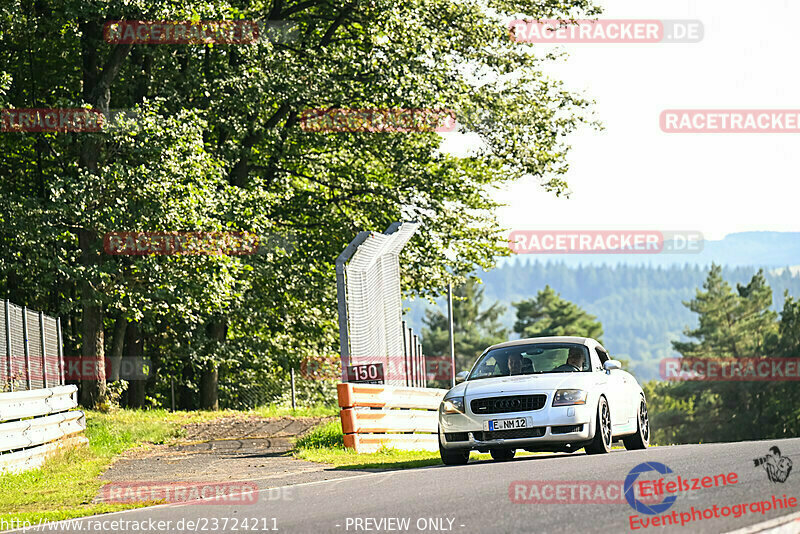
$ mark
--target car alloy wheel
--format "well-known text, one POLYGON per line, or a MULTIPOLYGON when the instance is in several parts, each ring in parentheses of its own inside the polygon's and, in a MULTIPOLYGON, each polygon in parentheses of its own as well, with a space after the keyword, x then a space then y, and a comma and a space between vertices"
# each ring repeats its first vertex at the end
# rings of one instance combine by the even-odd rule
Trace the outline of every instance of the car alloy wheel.
POLYGON ((638 412, 637 425, 637 431, 635 434, 623 437, 623 442, 627 450, 639 450, 647 448, 649 445, 650 432, 649 417, 645 400, 642 398, 638 412))
POLYGON ((610 414, 607 403, 604 403, 602 407, 602 424, 603 440, 606 445, 610 448, 611 444, 611 438, 612 432, 611 425, 610 414))
POLYGON ((602 454, 610 452, 611 448, 612 434, 610 411, 606 399, 601 396, 598 406, 596 425, 597 425, 594 438, 590 444, 585 446, 585 450, 587 454, 602 454))
POLYGON ((641 430, 642 437, 645 442, 649 442, 649 435, 650 431, 649 422, 649 418, 645 401, 643 399, 640 405, 639 418, 640 416, 639 422, 641 430))

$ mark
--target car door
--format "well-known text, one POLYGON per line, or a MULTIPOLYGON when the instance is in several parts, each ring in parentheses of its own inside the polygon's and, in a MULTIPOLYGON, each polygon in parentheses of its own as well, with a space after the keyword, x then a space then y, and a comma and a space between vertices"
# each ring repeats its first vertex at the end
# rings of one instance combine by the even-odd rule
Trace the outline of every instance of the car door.
MULTIPOLYGON (((602 372, 606 374, 607 384, 607 391, 609 406, 611 413, 612 427, 620 427, 628 424, 631 416, 629 393, 630 386, 628 382, 631 380, 630 375, 624 371, 615 369, 608 372, 603 370, 602 372)), ((600 347, 595 347, 601 365, 610 358, 607 352, 600 347)))

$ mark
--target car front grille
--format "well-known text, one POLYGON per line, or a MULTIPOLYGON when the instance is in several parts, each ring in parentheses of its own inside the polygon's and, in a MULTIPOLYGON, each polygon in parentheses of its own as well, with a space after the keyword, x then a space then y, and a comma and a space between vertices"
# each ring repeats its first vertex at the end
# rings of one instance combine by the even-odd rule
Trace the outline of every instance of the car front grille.
POLYGON ((538 410, 544 407, 546 400, 546 395, 542 394, 525 395, 494 397, 475 399, 471 401, 471 409, 473 413, 478 415, 528 411, 538 410))
POLYGON ((468 432, 458 432, 456 433, 444 433, 446 441, 450 442, 469 441, 468 432))
POLYGON ((500 439, 513 439, 535 437, 540 437, 544 435, 546 427, 533 427, 529 428, 515 429, 508 430, 492 431, 474 432, 475 438, 481 441, 486 441, 500 439))
POLYGON ((583 424, 579 425, 559 426, 553 426, 551 430, 551 434, 563 434, 577 432, 583 432, 583 424))

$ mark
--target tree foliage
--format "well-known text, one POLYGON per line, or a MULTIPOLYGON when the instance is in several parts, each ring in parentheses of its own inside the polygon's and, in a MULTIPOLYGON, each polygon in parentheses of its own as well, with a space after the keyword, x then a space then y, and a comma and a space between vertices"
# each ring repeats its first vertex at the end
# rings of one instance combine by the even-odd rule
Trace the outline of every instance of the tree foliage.
MULTIPOLYGON (((703 441, 733 441, 778 438, 796 436, 800 429, 799 389, 791 382, 747 381, 721 381, 691 381, 672 383, 648 384, 646 393, 649 399, 655 441, 659 443, 695 443, 703 441)), ((756 273, 748 284, 737 284, 736 291, 723 279, 720 266, 713 265, 703 286, 693 300, 683 303, 698 315, 698 328, 686 329, 686 335, 697 341, 675 342, 674 346, 684 357, 704 359, 753 359, 798 357, 797 333, 800 304, 786 294, 780 318, 772 309, 772 293, 761 270, 756 273)))
MULTIPOLYGON (((272 373, 283 373, 306 357, 336 354, 334 259, 359 230, 382 230, 396 220, 419 220, 422 229, 403 254, 405 292, 433 296, 451 281, 459 285, 476 267, 489 268, 503 252, 490 191, 519 178, 536 180, 555 194, 566 192, 566 135, 590 119, 587 101, 541 73, 543 63, 554 58, 508 40, 506 20, 521 13, 531 18, 571 18, 597 12, 587 0, 493 1, 490 9, 482 2, 448 0, 331 2, 203 0, 112 0, 104 3, 79 0, 9 1, 0 6, 0 104, 14 108, 92 108, 109 116, 122 109, 126 118, 101 132, 1 133, 0 190, 0 287, 11 300, 64 317, 66 353, 88 357, 124 353, 152 359, 154 374, 144 387, 127 391, 128 404, 167 403, 172 382, 177 381, 179 404, 184 408, 217 406, 217 382, 225 393, 272 373), (434 133, 324 133, 304 131, 298 121, 304 109, 333 108, 445 108, 455 110, 462 132, 477 134, 483 142, 477 154, 455 158, 440 151, 441 137, 434 133), (248 45, 193 44, 185 45, 112 44, 103 40, 103 23, 112 20, 217 20, 247 19, 290 24, 294 32, 248 45), (200 231, 250 231, 270 243, 252 257, 117 257, 103 252, 103 235, 117 231, 200 231)), ((105 380, 81 383, 81 401, 90 406, 103 397, 105 380)))
POLYGON ((577 305, 562 298, 547 284, 544 289, 538 292, 535 298, 513 303, 517 310, 517 320, 514 326, 514 331, 522 337, 573 336, 594 338, 602 343, 602 326, 595 316, 589 314, 577 305))

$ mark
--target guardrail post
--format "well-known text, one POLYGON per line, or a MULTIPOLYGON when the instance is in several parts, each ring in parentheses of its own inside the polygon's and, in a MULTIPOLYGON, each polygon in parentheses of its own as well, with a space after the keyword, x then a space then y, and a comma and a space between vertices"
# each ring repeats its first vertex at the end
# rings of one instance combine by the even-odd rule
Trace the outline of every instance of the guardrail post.
POLYGON ((414 366, 416 371, 415 374, 416 379, 414 385, 416 387, 418 387, 420 382, 419 363, 418 353, 417 352, 418 338, 417 334, 413 335, 412 353, 414 356, 414 366))
POLYGON ((414 380, 411 384, 412 387, 416 387, 419 383, 419 367, 417 364, 417 336, 412 329, 411 333, 411 363, 414 367, 414 380))
POLYGON ((419 369, 420 370, 419 375, 419 387, 424 387, 425 383, 425 372, 424 368, 422 364, 421 343, 417 336, 417 344, 416 351, 419 369))
POLYGON ((64 385, 65 383, 64 367, 63 354, 63 344, 62 331, 60 317, 56 319, 57 323, 57 342, 58 346, 57 349, 58 359, 59 381, 59 385, 64 385))
POLYGON ((295 382, 295 371, 294 367, 291 367, 290 370, 291 392, 291 398, 292 410, 296 410, 296 405, 295 382))
POLYGON ((27 386, 28 391, 32 389, 32 384, 30 364, 30 358, 28 334, 27 313, 27 307, 22 307, 22 314, 23 335, 24 341, 24 355, 27 386))
POLYGON ((408 355, 406 335, 406 322, 401 320, 401 329, 403 337, 403 350, 404 362, 403 364, 404 368, 404 372, 405 384, 407 387, 409 383, 408 376, 408 355))
POLYGON ((422 387, 427 387, 428 376, 426 363, 422 348, 422 344, 420 342, 419 349, 420 359, 422 370, 422 387))
POLYGON ((409 356, 409 386, 412 387, 414 386, 416 379, 416 369, 414 364, 413 341, 413 331, 410 327, 408 330, 408 344, 407 348, 409 356))
POLYGON ((43 387, 48 388, 49 387, 48 380, 46 365, 47 365, 46 356, 45 340, 44 323, 44 313, 40 311, 39 314, 39 327, 40 339, 42 358, 42 365, 43 387))
POLYGON ((5 323, 6 345, 7 366, 9 386, 11 392, 14 392, 14 383, 12 373, 13 372, 11 346, 10 312, 10 305, 9 300, 6 299, 4 304, 5 314, 5 323))
POLYGON ((425 364, 424 356, 422 352, 422 345, 420 341, 418 345, 418 350, 421 372, 420 374, 421 378, 421 382, 420 387, 427 387, 427 370, 425 364))

